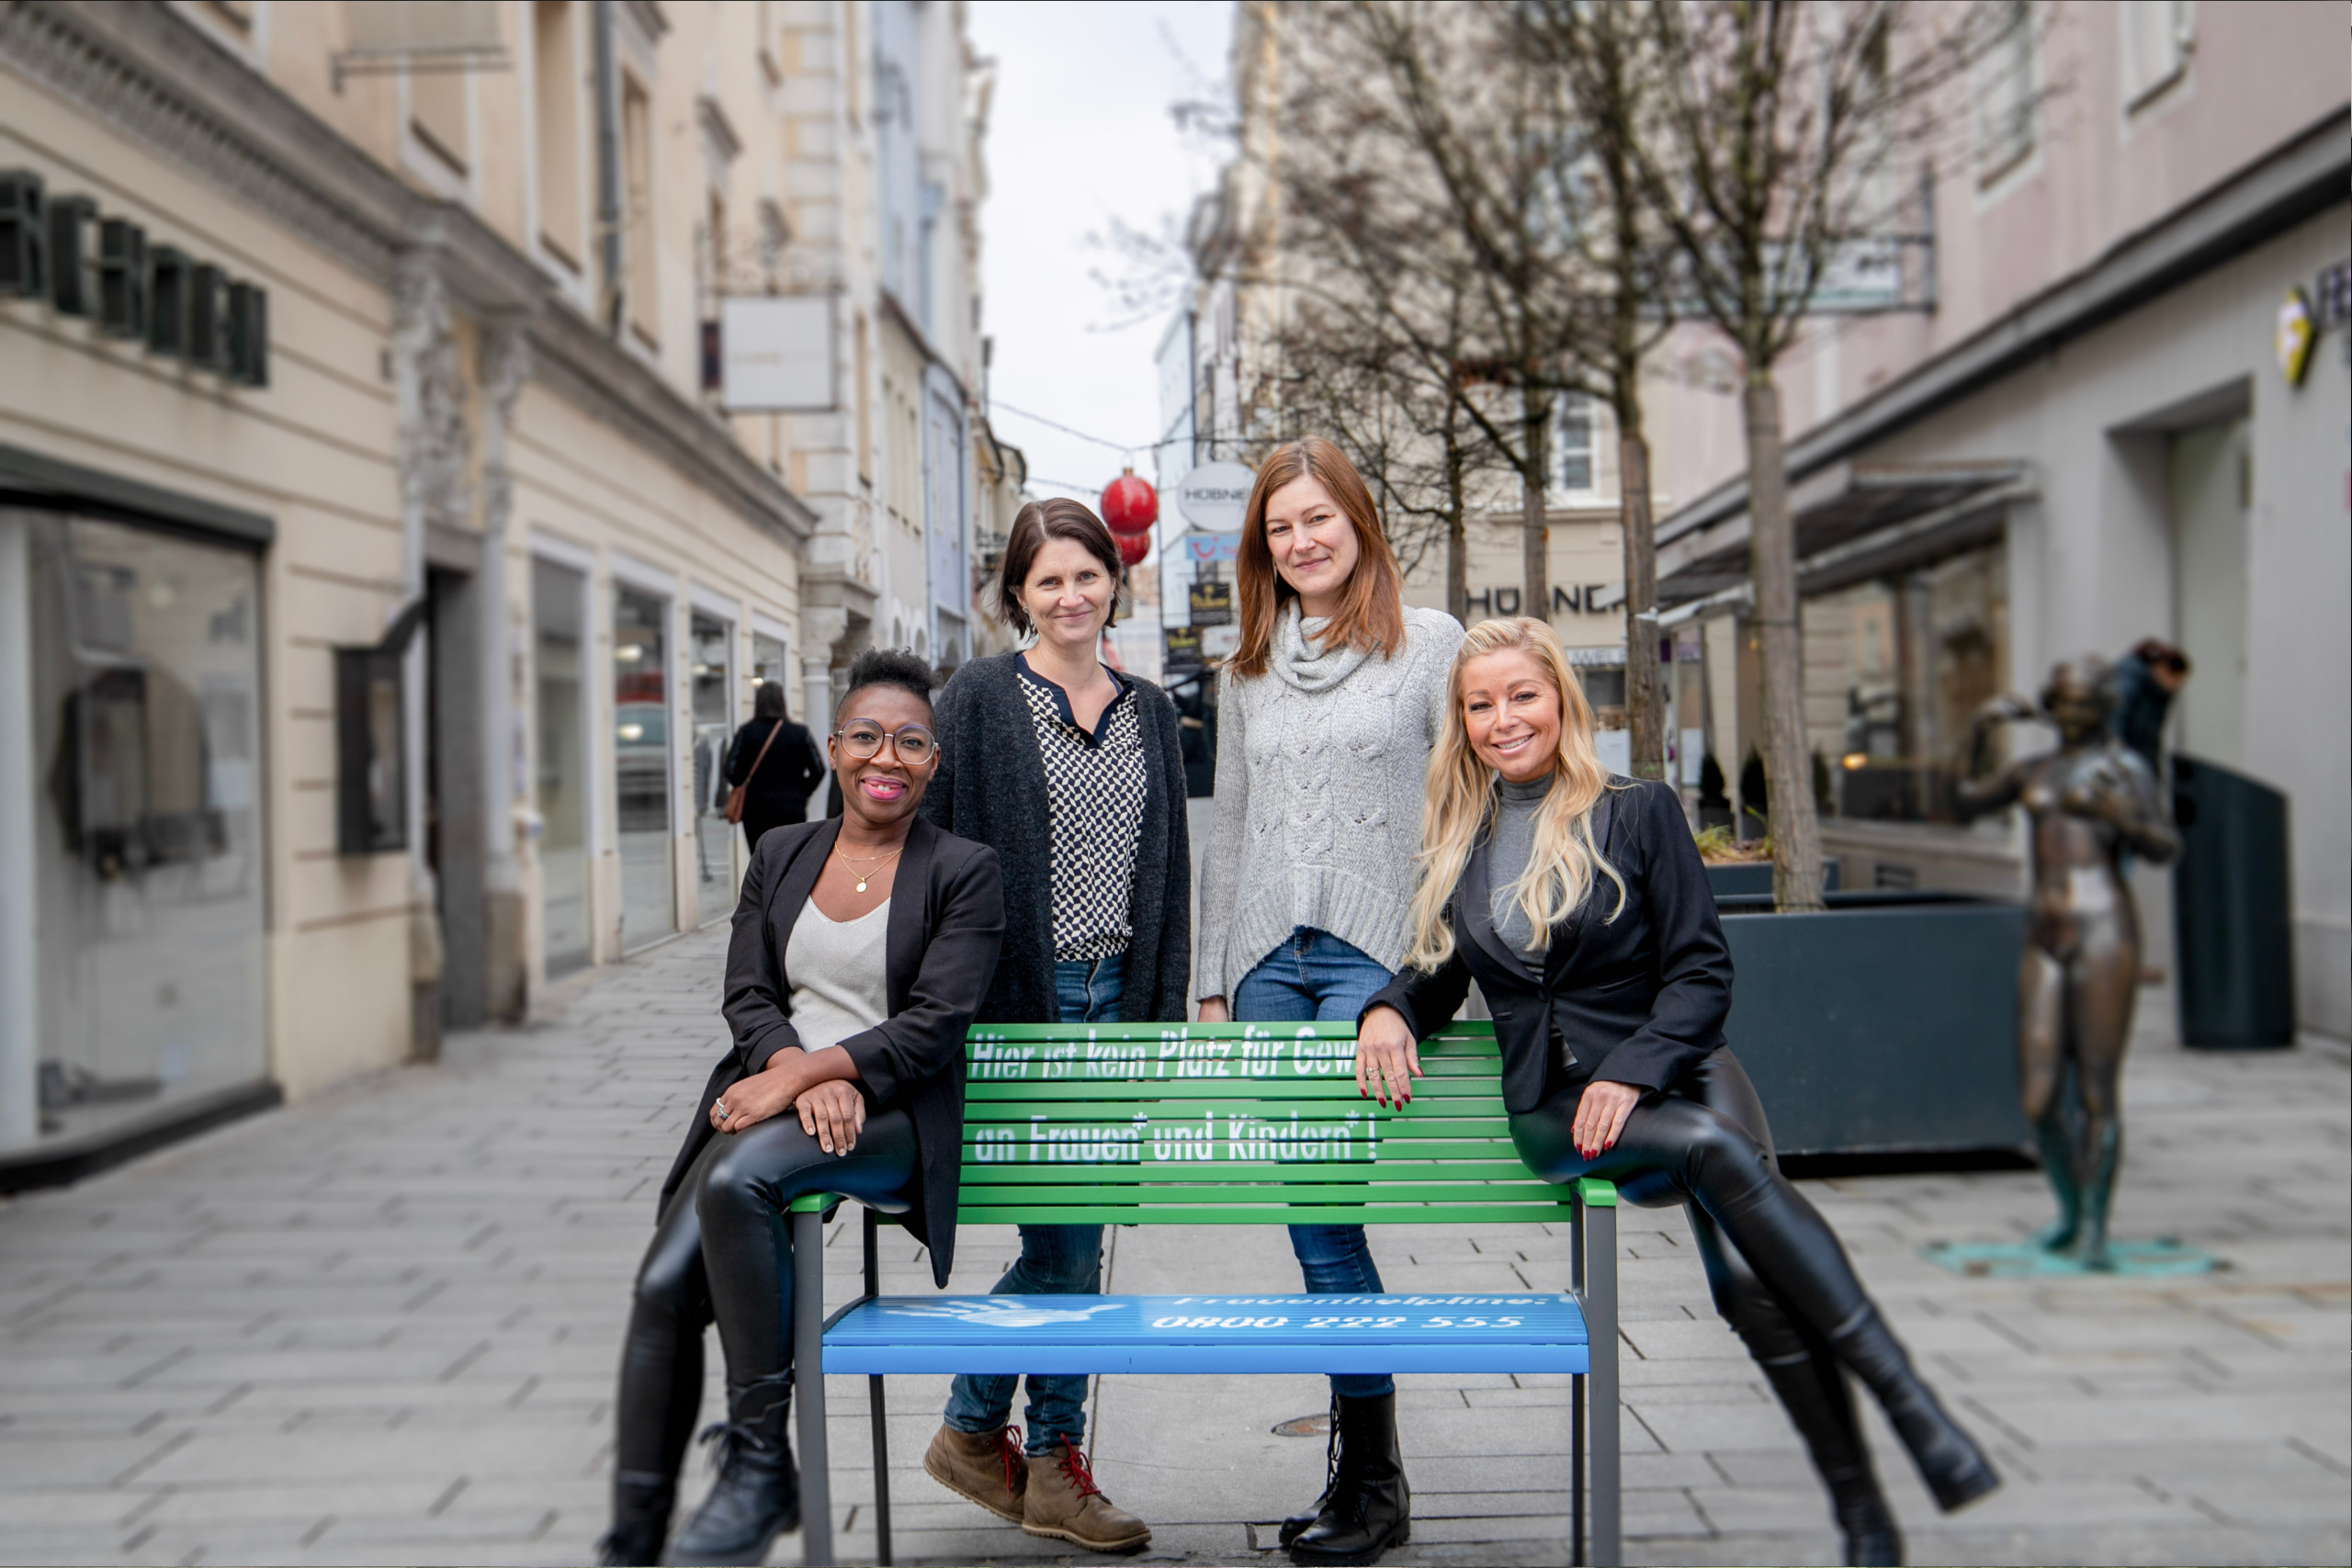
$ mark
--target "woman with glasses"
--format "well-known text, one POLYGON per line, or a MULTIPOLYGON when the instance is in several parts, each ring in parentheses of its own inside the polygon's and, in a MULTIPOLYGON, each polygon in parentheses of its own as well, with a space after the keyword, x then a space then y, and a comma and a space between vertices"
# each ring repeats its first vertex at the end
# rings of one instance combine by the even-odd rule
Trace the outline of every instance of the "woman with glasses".
MULTIPOLYGON (((1220 702, 1214 829, 1203 855, 1198 987, 1203 1021, 1331 1021, 1351 1024, 1406 956, 1413 860, 1419 852, 1425 764, 1442 721, 1448 665, 1464 634, 1452 616, 1402 604, 1400 573, 1363 479, 1330 442, 1310 438, 1276 449, 1261 468, 1246 508, 1238 563, 1240 646, 1227 666, 1220 702)), ((1396 1441, 1394 1382, 1387 1373, 1333 1374, 1333 1435, 1323 1495, 1281 1525, 1280 1540, 1303 1561, 1366 1560, 1409 1537, 1409 1495, 1396 1441)), ((1362 1225, 1292 1225, 1290 1235, 1310 1293, 1378 1293, 1383 1287, 1362 1225)))
POLYGON ((1902 1540, 1876 1480, 1848 1381, 1850 1373, 1874 1394, 1937 1502, 1949 1512, 1996 1488, 2000 1480, 1967 1433, 1949 1417, 1883 1319, 1826 1221, 1778 1170, 1762 1104, 1724 1039, 1733 971, 1713 898, 1672 786, 1611 775, 1594 753, 1591 712, 1556 637, 1543 621, 1517 617, 1474 626, 1453 662, 1443 732, 1428 773, 1420 883, 1411 906, 1408 962, 1362 1014, 1356 1062, 1359 1089, 1387 1102, 1408 1102, 1420 1070, 1416 1043, 1446 1026, 1476 979, 1492 1011, 1511 1137, 1528 1168, 1555 1183, 1592 1176, 1613 1182, 1627 1203, 1684 1207, 1717 1311, 1741 1337, 1804 1440, 1831 1499, 1847 1563, 1901 1563, 1902 1540))
MULTIPOLYGON (((1001 618, 1033 640, 1023 651, 967 662, 942 692, 937 713, 946 755, 922 809, 940 828, 992 847, 1004 869, 1006 919, 1003 955, 978 1016, 980 1022, 1184 1021, 1186 1016, 1190 890, 1184 781, 1176 710, 1160 688, 1106 668, 1100 652, 1125 573, 1106 526, 1080 502, 1056 499, 1023 506, 1008 537, 997 606, 1001 618)), ((1028 1375, 1025 1443, 1009 1424, 1017 1377, 967 1374, 956 1378, 924 1468, 945 1487, 1036 1536, 1063 1540, 1095 1552, 1140 1549, 1151 1537, 1143 1520, 1113 1506, 1093 1481, 1082 1451, 1087 1375, 1028 1375)), ((1022 1254, 993 1288, 998 1293, 1091 1293, 1101 1289, 1102 1226, 1022 1225, 1022 1254)))
POLYGON ((640 1269, 619 1373, 613 1529, 599 1545, 607 1564, 660 1562, 680 1464, 695 1423, 703 1382, 702 1329, 716 1318, 726 1359, 729 1419, 704 1435, 720 1438, 718 1480, 671 1550, 672 1562, 756 1564, 777 1534, 797 1527, 800 1503, 785 1427, 793 1372, 787 1332, 792 1261, 787 1211, 796 1196, 833 1191, 903 1213, 903 1224, 930 1248, 935 1280, 944 1287, 952 1265, 961 1156, 965 1032, 989 988, 1002 932, 1002 882, 994 852, 943 832, 917 814, 939 762, 928 665, 907 652, 867 651, 854 661, 827 747, 844 808, 839 818, 772 829, 754 852, 733 922, 722 1007, 733 1043, 712 1074, 660 1198, 658 1227, 640 1269))

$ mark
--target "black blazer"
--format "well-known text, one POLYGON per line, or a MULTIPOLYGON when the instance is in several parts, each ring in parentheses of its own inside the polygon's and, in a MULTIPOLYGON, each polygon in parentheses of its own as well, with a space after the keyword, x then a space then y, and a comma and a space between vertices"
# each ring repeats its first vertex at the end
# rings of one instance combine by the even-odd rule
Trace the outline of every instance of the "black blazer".
MULTIPOLYGON (((858 1066, 858 1088, 873 1108, 909 1111, 918 1144, 920 1179, 905 1224, 931 1248, 935 1281, 944 1288, 952 1266, 961 1160, 966 1032, 994 971, 1003 928, 1001 877, 994 852, 948 834, 918 818, 899 862, 886 936, 887 1019, 876 1027, 840 1043, 858 1066)), ((801 1044, 790 1019, 790 984, 782 961, 791 933, 840 831, 839 818, 773 829, 756 847, 733 920, 723 1008, 734 1044, 713 1070, 662 1193, 663 1206, 711 1136, 708 1106, 782 1048, 801 1044)))
POLYGON ((725 759, 724 776, 728 785, 746 785, 746 816, 772 820, 805 813, 807 798, 827 775, 808 728, 793 721, 753 718, 739 728, 725 759), (780 722, 783 728, 754 773, 752 766, 772 728, 780 722))
POLYGON ((1733 970, 1712 894, 1677 794, 1663 783, 1619 779, 1601 850, 1627 885, 1624 908, 1611 921, 1616 886, 1600 876, 1580 908, 1554 927, 1541 974, 1534 974, 1493 934, 1482 886, 1474 901, 1469 874, 1455 890, 1449 914, 1456 938, 1453 957, 1435 973, 1404 969, 1366 1006, 1393 1006, 1420 1039, 1441 1031, 1458 1010, 1475 976, 1488 1004, 1502 1057, 1505 1108, 1514 1115, 1532 1111, 1558 1089, 1598 1077, 1661 1091, 1725 1043, 1723 1025, 1730 1005, 1733 970), (1571 1066, 1552 1045, 1555 1033, 1575 1059, 1571 1066))
MULTIPOLYGON (((941 745, 940 767, 922 801, 922 815, 946 830, 996 849, 1005 874, 1007 919, 1003 957, 978 1018, 988 1022, 1057 1022, 1060 1015, 1054 980, 1050 810, 1044 762, 1013 654, 972 660, 958 670, 934 704, 941 745)), ((1182 1021, 1188 1018, 1191 911, 1185 780, 1175 706, 1162 689, 1132 676, 1147 764, 1146 796, 1130 887, 1131 942, 1123 965, 1121 1017, 1127 1021, 1182 1021)))

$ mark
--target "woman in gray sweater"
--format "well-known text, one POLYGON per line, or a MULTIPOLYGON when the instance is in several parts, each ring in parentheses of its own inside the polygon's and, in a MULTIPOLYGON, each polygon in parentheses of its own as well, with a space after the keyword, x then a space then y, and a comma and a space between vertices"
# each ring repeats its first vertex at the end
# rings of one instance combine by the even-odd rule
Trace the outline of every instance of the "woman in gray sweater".
MULTIPOLYGON (((1451 615, 1403 604, 1401 576, 1363 481, 1336 446, 1313 436, 1276 449, 1261 468, 1246 510, 1238 563, 1240 637, 1221 685, 1214 819, 1202 869, 1198 991, 1202 1021, 1353 1021, 1405 960, 1429 755, 1442 725, 1451 660, 1464 633, 1451 615)), ((1303 1560, 1359 1559, 1406 1540, 1410 1503, 1396 1443, 1394 1382, 1387 1374, 1333 1374, 1333 1445, 1324 1495, 1282 1525, 1281 1540, 1303 1560)), ((1378 1293, 1383 1287, 1362 1225, 1292 1225, 1291 1235, 1310 1293, 1378 1293)))

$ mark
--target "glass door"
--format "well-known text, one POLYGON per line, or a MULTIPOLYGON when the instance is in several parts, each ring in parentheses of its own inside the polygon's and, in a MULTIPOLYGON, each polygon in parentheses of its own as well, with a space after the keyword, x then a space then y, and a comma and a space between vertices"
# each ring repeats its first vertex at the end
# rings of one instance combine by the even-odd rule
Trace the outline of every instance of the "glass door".
POLYGON ((668 600, 625 585, 616 585, 613 630, 616 799, 622 907, 621 943, 624 953, 677 931, 675 874, 672 848, 672 784, 666 633, 670 611, 668 600))
POLYGON ((725 761, 733 729, 732 626, 716 617, 697 611, 691 617, 691 698, 694 727, 693 769, 696 872, 697 922, 704 924, 728 917, 735 904, 733 841, 736 830, 724 816, 730 787, 725 779, 725 761))
POLYGON ((544 559, 533 560, 533 612, 535 631, 537 807, 543 824, 537 848, 541 879, 542 942, 547 974, 551 977, 586 966, 592 955, 588 885, 588 821, 583 636, 587 582, 582 573, 544 559))

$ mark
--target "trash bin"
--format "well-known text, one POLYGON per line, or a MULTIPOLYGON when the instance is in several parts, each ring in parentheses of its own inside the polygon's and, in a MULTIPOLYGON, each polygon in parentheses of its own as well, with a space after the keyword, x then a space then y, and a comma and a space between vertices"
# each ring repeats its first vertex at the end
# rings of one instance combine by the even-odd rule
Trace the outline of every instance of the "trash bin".
POLYGON ((2176 754, 2174 811, 2184 846, 2175 871, 2176 961, 2182 1040, 2188 1046, 2211 1049, 2263 1049, 2290 1046, 2295 1041, 2287 798, 2254 779, 2206 761, 2176 754))

